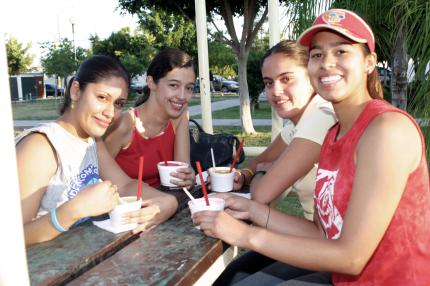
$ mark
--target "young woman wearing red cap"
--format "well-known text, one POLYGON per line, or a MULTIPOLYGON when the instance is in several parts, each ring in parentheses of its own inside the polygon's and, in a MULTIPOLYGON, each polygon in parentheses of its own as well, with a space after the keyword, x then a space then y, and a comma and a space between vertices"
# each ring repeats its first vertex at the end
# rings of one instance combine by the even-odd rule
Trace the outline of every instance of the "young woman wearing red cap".
POLYGON ((193 219, 207 235, 220 238, 231 244, 252 249, 280 262, 268 262, 265 269, 240 268, 236 263, 236 269, 228 269, 217 282, 226 284, 249 285, 274 285, 289 280, 285 285, 392 285, 430 285, 430 276, 427 269, 430 264, 430 197, 429 176, 425 153, 424 140, 419 127, 409 115, 382 100, 382 94, 375 69, 377 58, 374 52, 374 38, 371 29, 359 16, 347 10, 335 9, 321 14, 311 27, 303 33, 297 42, 308 48, 310 57, 308 67, 312 85, 323 98, 332 102, 339 121, 327 134, 322 147, 314 197, 316 207, 314 223, 287 216, 251 201, 226 195, 226 212, 203 212, 194 214, 193 219), (247 219, 266 229, 245 224, 236 219, 247 219))

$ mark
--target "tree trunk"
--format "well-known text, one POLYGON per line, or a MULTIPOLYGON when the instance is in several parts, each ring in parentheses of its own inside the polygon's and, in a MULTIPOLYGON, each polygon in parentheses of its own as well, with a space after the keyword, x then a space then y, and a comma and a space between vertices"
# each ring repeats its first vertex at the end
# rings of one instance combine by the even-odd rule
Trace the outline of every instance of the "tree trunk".
POLYGON ((246 134, 255 133, 255 128, 254 130, 251 114, 251 109, 249 93, 247 81, 247 62, 249 50, 246 52, 245 48, 241 48, 238 57, 239 94, 240 96, 240 112, 241 124, 243 129, 246 134))
POLYGON ((399 30, 396 37, 395 47, 393 56, 392 67, 391 90, 392 100, 392 104, 397 107, 401 109, 406 110, 407 104, 407 76, 408 64, 406 42, 406 34, 403 30, 399 30))

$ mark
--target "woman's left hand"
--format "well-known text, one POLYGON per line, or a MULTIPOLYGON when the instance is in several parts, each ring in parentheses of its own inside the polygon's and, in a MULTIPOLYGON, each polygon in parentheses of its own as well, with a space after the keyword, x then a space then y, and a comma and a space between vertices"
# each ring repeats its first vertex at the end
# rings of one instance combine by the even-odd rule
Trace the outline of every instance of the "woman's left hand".
POLYGON ((142 201, 142 208, 136 211, 130 212, 124 215, 122 222, 125 224, 130 223, 138 223, 138 225, 133 231, 134 234, 147 230, 159 223, 157 220, 157 216, 160 212, 160 208, 158 204, 150 203, 147 201, 142 201))
POLYGON ((241 247, 246 247, 247 243, 247 234, 250 230, 250 226, 243 222, 234 218, 225 212, 209 211, 202 211, 193 214, 192 218, 195 225, 199 225, 201 229, 206 235, 217 238, 221 239, 229 244, 241 247))
POLYGON ((179 180, 171 180, 171 182, 179 187, 185 187, 189 188, 193 186, 194 184, 195 178, 195 174, 193 168, 189 167, 185 167, 187 168, 181 168, 176 171, 178 172, 171 173, 171 176, 178 179, 179 180))

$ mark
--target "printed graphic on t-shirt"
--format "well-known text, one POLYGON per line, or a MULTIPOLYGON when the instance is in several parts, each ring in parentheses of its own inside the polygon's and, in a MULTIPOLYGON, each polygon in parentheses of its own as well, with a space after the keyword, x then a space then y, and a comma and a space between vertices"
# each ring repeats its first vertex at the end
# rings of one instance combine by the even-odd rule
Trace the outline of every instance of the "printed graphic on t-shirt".
POLYGON ((82 169, 80 173, 77 176, 73 178, 67 191, 68 198, 70 199, 74 197, 84 188, 89 185, 97 183, 100 179, 98 171, 98 167, 91 164, 89 164, 86 168, 82 169))
POLYGON ((326 237, 330 239, 337 239, 341 232, 343 220, 338 210, 334 204, 334 186, 337 178, 338 170, 332 171, 322 169, 318 169, 316 181, 317 190, 316 191, 316 205, 319 217, 326 234, 326 237))

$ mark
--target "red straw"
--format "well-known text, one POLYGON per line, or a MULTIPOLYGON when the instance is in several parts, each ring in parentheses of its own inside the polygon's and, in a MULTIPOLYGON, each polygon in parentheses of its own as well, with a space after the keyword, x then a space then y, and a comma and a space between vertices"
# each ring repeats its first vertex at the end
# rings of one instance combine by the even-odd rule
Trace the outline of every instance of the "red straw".
POLYGON ((198 172, 200 180, 202 187, 203 194, 206 202, 206 205, 209 206, 209 201, 206 189, 205 183, 203 179, 201 165, 200 166, 200 161, 196 161, 196 165, 198 172))
POLYGON ((244 144, 244 139, 242 139, 238 148, 235 156, 229 171, 229 173, 231 173, 235 165, 241 151, 244 144))
POLYGON ((159 147, 158 151, 160 158, 161 156, 162 161, 164 161, 166 167, 167 165, 168 167, 168 164, 162 148, 161 139, 159 139, 158 142, 159 147))
POLYGON ((138 201, 141 198, 142 188, 143 169, 144 165, 144 158, 145 157, 141 156, 139 158, 139 165, 138 182, 137 199, 138 201))

